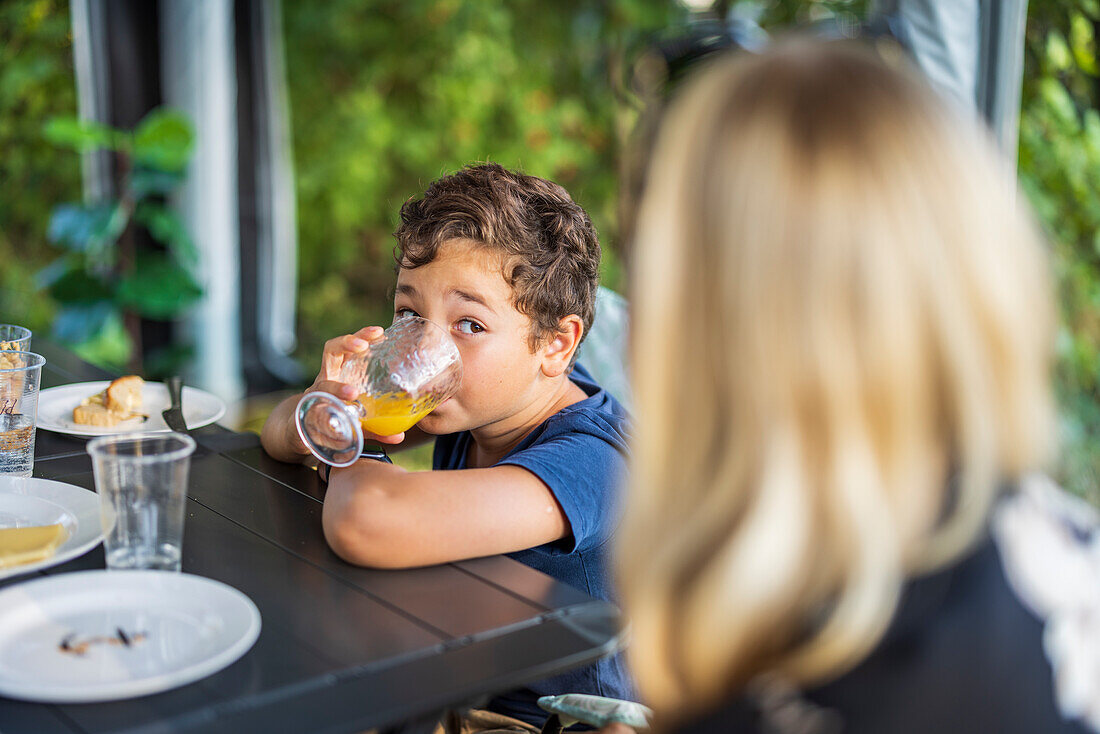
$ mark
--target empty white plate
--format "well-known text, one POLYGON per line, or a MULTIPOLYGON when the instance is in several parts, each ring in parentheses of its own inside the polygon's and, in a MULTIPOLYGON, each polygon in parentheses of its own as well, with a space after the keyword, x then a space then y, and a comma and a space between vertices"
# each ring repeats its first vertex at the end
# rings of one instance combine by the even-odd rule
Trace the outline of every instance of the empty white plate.
POLYGON ((56 550, 53 556, 38 562, 0 569, 0 580, 56 565, 80 556, 96 546, 103 538, 100 516, 100 505, 98 495, 92 491, 64 482, 34 478, 0 476, 0 528, 24 527, 63 524, 69 536, 56 550))
MULTIPOLYGON (((110 381, 95 381, 64 385, 42 390, 38 398, 37 427, 55 432, 79 436, 95 436, 139 432, 145 433, 170 431, 161 414, 171 403, 166 386, 158 382, 145 382, 142 387, 143 412, 148 416, 145 420, 139 417, 126 420, 113 427, 105 427, 77 424, 72 419, 73 409, 85 399, 106 389, 110 381)), ((226 411, 225 403, 215 395, 195 388, 184 386, 181 395, 184 419, 190 430, 216 422, 226 411)))
POLYGON ((131 698, 171 689, 204 678, 230 665, 249 650, 259 635, 261 622, 257 608, 247 596, 229 586, 204 577, 161 571, 103 571, 62 574, 15 585, 0 591, 0 695, 29 701, 79 703, 131 698))

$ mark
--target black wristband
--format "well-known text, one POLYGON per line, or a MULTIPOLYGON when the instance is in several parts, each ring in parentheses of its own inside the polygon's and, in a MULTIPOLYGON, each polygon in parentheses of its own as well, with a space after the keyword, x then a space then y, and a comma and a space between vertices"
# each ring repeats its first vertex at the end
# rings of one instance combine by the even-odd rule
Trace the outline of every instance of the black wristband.
MULTIPOLYGON (((363 459, 370 459, 392 464, 393 463, 382 445, 366 445, 358 458, 363 459)), ((326 463, 322 462, 317 465, 317 472, 320 479, 327 484, 332 470, 332 466, 326 463)))
POLYGON ((366 458, 393 464, 392 461, 388 456, 383 446, 379 444, 367 444, 363 448, 359 458, 366 458))

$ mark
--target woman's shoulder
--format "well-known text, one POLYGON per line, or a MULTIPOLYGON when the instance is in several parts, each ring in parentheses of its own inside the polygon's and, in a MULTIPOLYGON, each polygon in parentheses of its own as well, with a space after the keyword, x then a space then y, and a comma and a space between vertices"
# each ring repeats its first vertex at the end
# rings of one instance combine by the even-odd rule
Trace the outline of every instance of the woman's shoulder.
POLYGON ((796 731, 816 734, 890 731, 894 733, 996 731, 1002 734, 1100 731, 1100 546, 1097 533, 1100 516, 1090 505, 1065 493, 1044 476, 1029 477, 1000 502, 992 518, 991 531, 965 556, 949 567, 907 584, 887 634, 871 654, 849 672, 826 684, 804 691, 772 678, 679 730, 685 734, 704 734, 730 730, 779 734, 796 731))

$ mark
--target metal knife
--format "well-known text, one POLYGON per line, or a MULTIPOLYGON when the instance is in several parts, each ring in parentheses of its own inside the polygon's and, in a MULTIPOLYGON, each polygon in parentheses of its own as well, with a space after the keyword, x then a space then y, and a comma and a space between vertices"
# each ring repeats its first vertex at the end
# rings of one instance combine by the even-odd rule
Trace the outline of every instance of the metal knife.
POLYGON ((188 429, 183 416, 182 407, 182 379, 178 376, 168 377, 165 383, 168 390, 171 402, 170 407, 162 412, 162 416, 167 424, 173 431, 187 433, 188 429))

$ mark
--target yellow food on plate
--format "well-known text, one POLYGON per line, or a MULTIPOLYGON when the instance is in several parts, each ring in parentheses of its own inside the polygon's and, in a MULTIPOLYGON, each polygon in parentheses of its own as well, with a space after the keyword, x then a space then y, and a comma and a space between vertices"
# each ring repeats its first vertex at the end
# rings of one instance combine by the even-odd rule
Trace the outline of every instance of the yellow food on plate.
POLYGON ((73 421, 78 424, 102 427, 112 427, 125 420, 136 417, 142 416, 142 389, 144 382, 140 376, 129 375, 113 380, 106 389, 83 400, 73 411, 73 421))
POLYGON ((73 412, 73 421, 78 424, 102 427, 111 427, 126 419, 125 415, 113 412, 101 403, 90 403, 77 406, 73 412))
POLYGON ((54 525, 19 528, 0 528, 0 569, 8 568, 44 560, 53 555, 59 545, 67 539, 68 534, 62 524, 52 524, 54 525))

